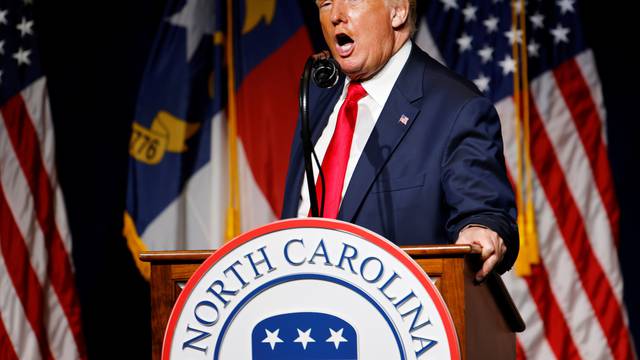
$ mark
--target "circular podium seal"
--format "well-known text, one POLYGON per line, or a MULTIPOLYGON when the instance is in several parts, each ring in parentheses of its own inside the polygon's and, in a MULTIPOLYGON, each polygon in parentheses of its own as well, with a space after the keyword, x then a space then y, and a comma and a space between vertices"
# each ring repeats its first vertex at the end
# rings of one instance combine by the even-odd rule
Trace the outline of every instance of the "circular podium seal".
POLYGON ((162 353, 162 359, 267 360, 297 360, 378 359, 391 360, 460 359, 460 351, 452 319, 443 300, 434 285, 416 262, 397 246, 369 230, 341 221, 314 218, 278 221, 241 235, 214 252, 195 272, 181 293, 171 314, 165 336, 162 353))

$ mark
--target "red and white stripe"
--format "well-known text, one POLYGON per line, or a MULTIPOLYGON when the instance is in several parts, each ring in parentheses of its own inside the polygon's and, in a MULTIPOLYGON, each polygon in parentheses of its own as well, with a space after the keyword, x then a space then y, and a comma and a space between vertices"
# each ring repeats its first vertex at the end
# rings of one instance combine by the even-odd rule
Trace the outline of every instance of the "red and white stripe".
POLYGON ((71 245, 64 205, 55 170, 54 139, 45 80, 42 78, 6 102, 0 110, 0 289, 0 344, 10 345, 6 352, 20 358, 73 359, 86 357, 81 329, 80 309, 75 289, 73 270, 70 254, 71 245))
MULTIPOLYGON (((635 359, 622 296, 622 279, 617 254, 619 212, 615 196, 606 147, 606 115, 601 88, 592 52, 588 50, 554 69, 530 81, 531 102, 531 154, 533 177, 534 202, 541 264, 534 266, 532 275, 522 278, 511 272, 504 276, 513 298, 527 325, 526 331, 518 335, 518 359, 635 359)), ((501 119, 507 167, 512 176, 516 173, 516 146, 514 105, 512 97, 495 104, 501 119)), ((417 42, 428 52, 438 58, 438 51, 431 41, 419 41, 429 38, 428 27, 421 24, 417 42)))
MULTIPOLYGON (((622 280, 616 252, 616 231, 618 214, 606 158, 606 145, 602 137, 604 110, 597 110, 601 103, 593 94, 600 94, 600 88, 594 84, 598 76, 581 76, 595 68, 581 66, 591 53, 579 55, 580 61, 571 61, 559 67, 556 71, 543 74, 531 82, 531 152, 534 175, 534 197, 541 264, 535 267, 532 275, 524 279, 511 275, 508 279, 508 285, 522 312, 533 306, 537 309, 538 317, 526 317, 528 330, 518 336, 525 357, 539 359, 551 358, 547 355, 539 354, 540 349, 549 348, 557 359, 626 359, 634 357, 622 297, 622 280), (523 280, 527 285, 526 291, 522 284, 523 280)), ((516 153, 513 100, 508 98, 496 105, 503 123, 503 134, 508 169, 514 174, 516 167, 516 153)))

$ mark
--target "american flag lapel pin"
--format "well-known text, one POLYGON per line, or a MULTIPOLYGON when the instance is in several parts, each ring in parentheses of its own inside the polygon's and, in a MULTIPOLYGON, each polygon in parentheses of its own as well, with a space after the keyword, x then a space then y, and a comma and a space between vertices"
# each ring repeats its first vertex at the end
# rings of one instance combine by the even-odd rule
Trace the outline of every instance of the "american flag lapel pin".
POLYGON ((404 125, 408 125, 407 124, 409 120, 409 118, 404 114, 403 113, 399 120, 399 124, 400 123, 404 125))

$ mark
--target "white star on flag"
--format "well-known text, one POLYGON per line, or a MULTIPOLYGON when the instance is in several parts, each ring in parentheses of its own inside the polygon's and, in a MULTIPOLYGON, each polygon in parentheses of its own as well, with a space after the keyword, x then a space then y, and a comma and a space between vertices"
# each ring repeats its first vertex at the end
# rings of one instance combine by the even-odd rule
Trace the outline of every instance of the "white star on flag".
MULTIPOLYGON (((521 3, 520 0, 517 0, 513 2, 513 7, 516 13, 516 14, 520 14, 522 12, 522 8, 523 8, 521 3)), ((527 3, 525 0, 524 3, 525 9, 527 4, 527 3)))
POLYGON ((0 10, 0 24, 5 24, 5 26, 8 22, 6 17, 8 13, 8 10, 0 10))
POLYGON ((494 50, 493 48, 487 45, 486 44, 483 48, 478 51, 478 53, 482 60, 482 63, 486 63, 492 60, 492 58, 494 50))
POLYGON ((307 345, 311 342, 315 342, 316 341, 312 338, 310 336, 311 329, 308 329, 308 330, 304 332, 297 328, 298 336, 294 341, 294 342, 303 344, 302 345, 304 350, 306 350, 307 345))
POLYGON ((498 30, 498 23, 499 19, 497 17, 493 16, 489 17, 491 18, 486 19, 483 23, 486 28, 488 33, 490 33, 494 32, 498 30))
POLYGON ((26 35, 33 35, 33 31, 32 29, 33 23, 32 19, 31 21, 26 21, 25 17, 22 17, 21 21, 22 22, 15 27, 20 31, 21 35, 22 38, 26 35))
POLYGON ((471 45, 472 39, 468 34, 464 33, 463 33, 461 37, 457 39, 457 42, 459 46, 459 51, 462 52, 471 49, 471 45))
POLYGON ((504 59, 505 60, 500 61, 499 64, 503 71, 503 75, 507 76, 507 74, 515 72, 516 66, 516 62, 511 56, 507 55, 506 55, 504 59))
POLYGON ((262 340, 262 343, 269 343, 269 346, 270 344, 272 350, 274 350, 277 343, 283 343, 283 340, 278 337, 279 331, 281 329, 276 329, 276 330, 272 332, 266 329, 265 328, 266 335, 265 339, 262 340))
POLYGON ((206 0, 188 0, 183 8, 177 13, 171 16, 168 20, 171 24, 186 28, 187 38, 186 44, 187 46, 187 62, 191 59, 201 41, 202 36, 206 34, 213 34, 215 29, 214 18, 215 20, 214 1, 206 0))
POLYGON ((485 92, 489 90, 489 86, 490 78, 481 73, 477 79, 473 80, 474 84, 477 86, 480 91, 485 92))
POLYGON ((527 50, 530 57, 538 57, 539 55, 539 53, 540 45, 537 43, 532 39, 527 46, 527 50))
POLYGON ((510 44, 513 45, 514 41, 517 41, 518 43, 522 43, 522 30, 520 29, 515 29, 511 28, 511 29, 503 34, 509 39, 510 44))
POLYGON ((554 38, 554 43, 557 44, 561 42, 569 43, 568 35, 571 29, 563 27, 560 23, 554 29, 550 30, 550 31, 554 38))
POLYGON ((538 12, 537 11, 534 15, 530 16, 530 20, 533 25, 534 28, 540 28, 540 29, 544 27, 543 20, 544 22, 544 16, 538 12))
POLYGON ((462 11, 465 18, 465 22, 470 22, 468 21, 476 20, 476 13, 478 9, 478 8, 473 6, 469 3, 462 11))
POLYGON ((557 2, 557 6, 559 6, 561 10, 561 13, 564 14, 567 12, 573 12, 575 11, 574 6, 575 0, 558 0, 557 2))
POLYGON ((332 330, 334 329, 329 328, 329 329, 331 336, 325 341, 334 343, 335 349, 339 348, 340 343, 345 342, 349 342, 342 336, 344 328, 343 330, 343 328, 337 331, 332 330))
POLYGON ((13 58, 17 61, 18 65, 24 65, 22 64, 30 65, 30 61, 29 57, 31 52, 31 50, 24 50, 20 47, 17 52, 13 54, 13 58))
POLYGON ((453 8, 457 9, 458 7, 457 0, 440 0, 443 4, 445 8, 446 12, 447 11, 453 8))

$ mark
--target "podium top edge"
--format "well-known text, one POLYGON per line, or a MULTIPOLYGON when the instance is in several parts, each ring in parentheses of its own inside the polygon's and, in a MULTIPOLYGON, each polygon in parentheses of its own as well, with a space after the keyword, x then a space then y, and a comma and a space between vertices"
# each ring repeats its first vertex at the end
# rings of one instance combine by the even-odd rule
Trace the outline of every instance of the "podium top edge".
MULTIPOLYGON (((473 247, 470 245, 414 245, 410 246, 400 246, 409 256, 416 258, 441 257, 461 257, 480 252, 479 248, 473 247)), ((145 251, 140 253, 139 259, 144 262, 150 262, 154 263, 163 262, 201 262, 208 258, 215 250, 170 250, 168 251, 145 251)))

